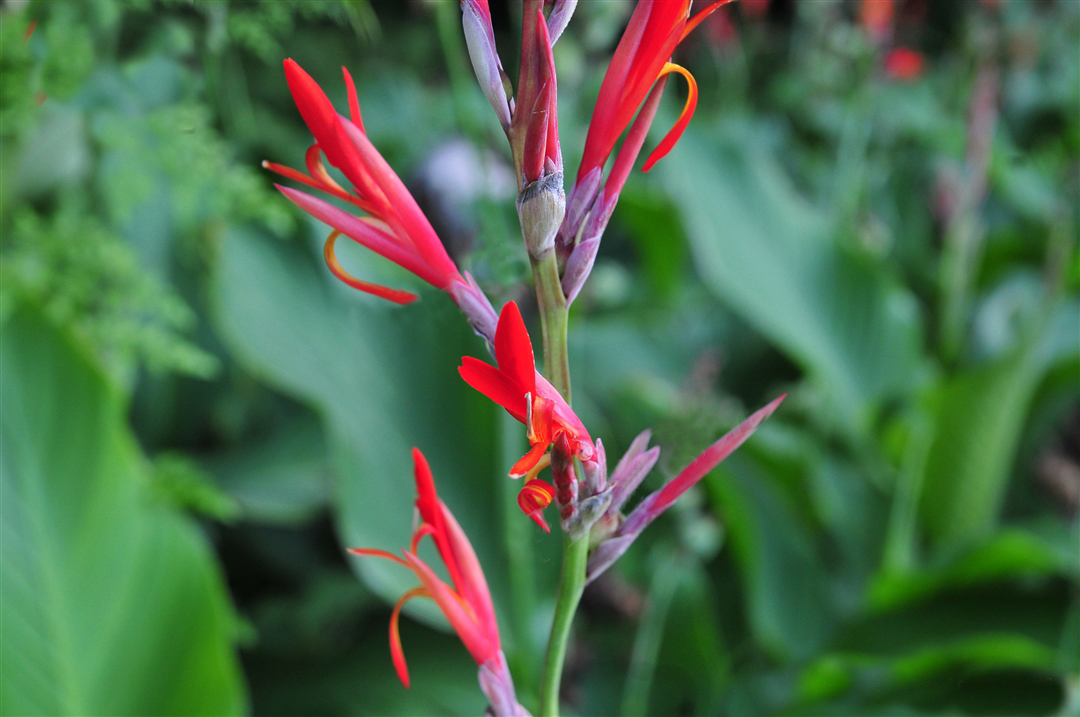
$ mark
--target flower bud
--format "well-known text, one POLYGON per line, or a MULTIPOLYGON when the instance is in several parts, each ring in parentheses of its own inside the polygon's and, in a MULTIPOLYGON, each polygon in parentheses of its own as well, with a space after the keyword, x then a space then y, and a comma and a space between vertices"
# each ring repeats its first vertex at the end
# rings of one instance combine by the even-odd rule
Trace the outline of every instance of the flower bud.
POLYGON ((489 7, 486 0, 462 0, 462 20, 467 49, 478 81, 485 96, 494 110, 503 128, 509 128, 513 109, 507 90, 508 79, 505 75, 495 44, 489 7))
POLYGON ((547 256, 554 248, 555 236, 562 222, 565 212, 565 195, 563 187, 563 175, 561 171, 554 171, 526 185, 519 195, 517 202, 518 213, 522 232, 528 252, 534 259, 539 260, 547 256))

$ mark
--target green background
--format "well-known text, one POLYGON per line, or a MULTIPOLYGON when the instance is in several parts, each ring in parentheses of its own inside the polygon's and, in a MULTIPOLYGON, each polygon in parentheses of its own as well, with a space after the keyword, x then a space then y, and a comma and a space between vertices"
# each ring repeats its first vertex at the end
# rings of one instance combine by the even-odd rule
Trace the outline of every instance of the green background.
MULTIPOLYGON (((479 714, 484 707, 472 662, 429 603, 412 601, 401 632, 414 686, 405 691, 392 672, 386 633, 391 603, 415 581, 394 564, 346 557, 345 547, 404 548, 412 526, 411 446, 429 456, 440 492, 471 538, 490 582, 520 700, 533 709, 558 570, 559 545, 519 513, 507 469, 526 447, 523 428, 458 379, 460 356, 486 354, 448 298, 383 260, 343 244, 341 261, 357 275, 422 294, 405 308, 355 293, 332 279, 320 258, 326 231, 275 192, 262 159, 300 167, 310 139, 287 92, 280 61, 292 56, 345 108, 341 64, 353 72, 369 136, 415 193, 453 255, 499 305, 515 298, 538 337, 505 140, 471 73, 456 2, 51 2, 3 4, 0 127, 0 470, 0 712, 5 715, 237 714, 384 715, 479 714)), ((570 323, 575 408, 615 462, 637 433, 651 426, 662 457, 645 484, 651 491, 751 411, 785 390, 790 396, 753 439, 673 507, 583 599, 563 683, 567 714, 866 715, 1080 715, 1080 261, 1077 250, 1080 135, 1080 2, 897 2, 891 37, 875 40, 860 23, 861 2, 774 0, 726 7, 680 46, 675 59, 696 73, 702 100, 686 137, 649 175, 632 174, 570 323), (923 53, 918 77, 894 77, 885 58, 900 45, 923 53)), ((631 6, 584 0, 556 49, 563 154, 574 170, 604 69, 631 6)), ((493 1, 496 36, 507 71, 516 74, 518 4, 493 1)), ((675 119, 686 90, 673 80, 647 149, 675 119)))

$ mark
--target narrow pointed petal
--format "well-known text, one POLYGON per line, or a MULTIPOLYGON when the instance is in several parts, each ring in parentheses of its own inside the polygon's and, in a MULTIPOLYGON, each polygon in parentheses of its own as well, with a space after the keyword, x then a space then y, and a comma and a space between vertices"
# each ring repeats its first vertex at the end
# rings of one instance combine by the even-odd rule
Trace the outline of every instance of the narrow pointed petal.
POLYGON ((502 309, 496 331, 495 344, 496 360, 500 371, 505 373, 523 389, 523 393, 531 393, 535 392, 536 376, 535 360, 531 340, 516 302, 510 301, 502 309))
POLYGON ((643 167, 643 171, 647 172, 662 158, 671 150, 681 137, 692 117, 697 103, 698 91, 696 81, 688 70, 676 64, 667 62, 661 72, 661 76, 674 72, 682 75, 688 81, 688 94, 686 102, 677 122, 665 136, 660 143, 650 154, 643 167))
POLYGON ((401 610, 406 602, 415 597, 429 596, 423 587, 417 587, 405 593, 396 603, 391 616, 389 629, 391 656, 396 671, 403 685, 408 689, 410 684, 407 666, 400 637, 399 624, 401 610))
MULTIPOLYGON (((604 197, 618 196, 625 184, 642 148, 659 106, 668 79, 663 75, 655 84, 638 113, 619 150, 604 187, 604 197)), ((606 221, 598 228, 602 233, 606 221)))
POLYGON ((705 19, 716 10, 734 0, 715 0, 698 12, 686 22, 679 40, 680 42, 691 32, 705 19))
POLYGON ((583 241, 575 247, 567 261, 566 268, 562 280, 562 286, 568 305, 573 303, 591 273, 599 248, 600 240, 597 236, 583 241))
POLYGON ((356 90, 354 82, 350 72, 346 67, 342 66, 343 73, 348 95, 348 99, 350 111, 350 119, 361 131, 366 133, 363 124, 356 90))
POLYGON ((501 406, 517 420, 523 424, 527 422, 525 391, 505 374, 494 367, 476 358, 467 356, 462 358, 462 365, 458 367, 459 373, 467 384, 501 406))
POLYGON ((779 397, 760 409, 719 440, 704 451, 662 488, 646 497, 627 517, 611 537, 601 543, 590 557, 587 569, 587 581, 593 580, 616 560, 648 525, 690 487, 695 484, 750 437, 763 420, 769 417, 787 394, 779 397))
POLYGON ((477 619, 497 644, 499 640, 498 629, 490 591, 478 559, 472 546, 458 522, 446 505, 440 499, 439 503, 448 546, 453 560, 461 577, 460 591, 467 603, 473 607, 477 619))
POLYGON ((611 482, 613 486, 613 496, 610 509, 614 513, 620 510, 627 500, 633 493, 655 465, 660 454, 660 447, 654 447, 644 453, 636 456, 624 466, 621 461, 619 467, 611 476, 611 482))
MULTIPOLYGON (((404 233, 415 245, 424 261, 444 278, 438 288, 445 288, 451 278, 459 275, 456 266, 450 258, 434 230, 410 193, 397 175, 360 129, 348 121, 340 121, 338 126, 355 148, 392 208, 394 213, 400 220, 404 233)), ((389 224, 390 217, 385 217, 389 224)))
POLYGON ((513 466, 509 474, 512 478, 517 478, 528 474, 531 470, 540 460, 547 450, 549 444, 543 443, 539 443, 532 446, 528 452, 513 466))
MULTIPOLYGON (((287 83, 296 105, 317 143, 330 155, 337 155, 339 146, 336 131, 337 115, 331 103, 317 83, 293 59, 289 58, 284 61, 284 67, 287 83)), ((330 160, 334 164, 334 157, 330 160)))
POLYGON ((555 0, 555 3, 547 19, 547 29, 551 46, 555 44, 569 23, 578 3, 578 0, 555 0))
POLYGON ((494 111, 504 129, 509 127, 511 122, 511 108, 503 79, 504 75, 502 66, 495 43, 489 7, 486 0, 465 0, 462 4, 462 22, 467 47, 471 63, 482 91, 494 111))
POLYGON ((498 642, 493 642, 493 636, 483 629, 467 605, 447 584, 440 579, 428 565, 417 556, 406 552, 405 557, 432 599, 436 602, 446 618, 476 662, 481 664, 490 658, 499 648, 498 642))
POLYGON ((787 395, 783 394, 757 411, 704 451, 696 458, 673 479, 656 493, 657 498, 653 509, 657 514, 670 506, 683 492, 696 483, 716 466, 725 459, 748 439, 762 422, 770 416, 787 395))
POLYGON ((438 287, 443 278, 393 236, 376 228, 370 223, 323 200, 301 191, 280 185, 275 185, 278 190, 301 209, 379 255, 415 274, 422 279, 438 287))
POLYGON ((369 557, 377 557, 387 559, 404 566, 408 567, 408 563, 398 556, 383 550, 374 549, 352 548, 348 548, 347 552, 355 555, 369 557))
POLYGON ((418 296, 410 292, 392 289, 356 278, 347 272, 339 263, 334 252, 334 247, 336 240, 341 234, 336 230, 329 235, 324 245, 324 259, 332 274, 341 281, 352 288, 362 291, 399 304, 407 304, 417 300, 418 296))
POLYGON ((455 587, 461 591, 464 580, 454 555, 444 516, 444 508, 436 492, 434 481, 428 462, 420 450, 414 447, 412 453, 414 464, 414 475, 417 492, 416 506, 423 521, 432 527, 430 532, 455 587))

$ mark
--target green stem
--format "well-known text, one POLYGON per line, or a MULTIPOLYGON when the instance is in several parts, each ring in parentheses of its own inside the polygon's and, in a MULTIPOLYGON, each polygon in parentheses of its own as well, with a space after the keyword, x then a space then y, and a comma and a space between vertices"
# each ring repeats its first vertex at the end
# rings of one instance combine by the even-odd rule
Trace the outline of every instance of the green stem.
POLYGON ((538 717, 557 717, 559 713, 559 697, 562 671, 572 623, 585 585, 585 572, 588 555, 588 537, 583 537, 575 541, 569 535, 564 533, 563 560, 562 571, 553 622, 544 663, 544 669, 541 683, 540 702, 538 717))
POLYGON ((539 260, 533 259, 532 263, 543 330, 544 369, 546 377, 569 404, 571 399, 570 379, 567 342, 567 327, 568 309, 561 285, 555 252, 551 250, 545 258, 539 260))
MULTIPOLYGON (((559 710, 559 696, 562 672, 572 624, 584 588, 588 555, 588 540, 584 538, 575 541, 564 533, 562 570, 551 631, 545 657, 540 696, 539 717, 557 717, 559 710)), ((567 339, 567 325, 568 309, 562 289, 555 253, 551 251, 544 258, 532 260, 538 300, 542 319, 544 346, 544 366, 548 378, 569 404, 571 395, 567 339)))

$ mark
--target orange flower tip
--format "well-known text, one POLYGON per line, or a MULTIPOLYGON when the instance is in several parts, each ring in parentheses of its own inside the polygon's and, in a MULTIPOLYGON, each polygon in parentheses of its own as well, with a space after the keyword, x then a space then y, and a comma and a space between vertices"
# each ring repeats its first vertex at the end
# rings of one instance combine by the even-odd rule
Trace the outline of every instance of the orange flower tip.
POLYGON ((527 515, 529 516, 533 521, 549 535, 551 531, 550 528, 543 516, 542 511, 538 509, 527 515))

